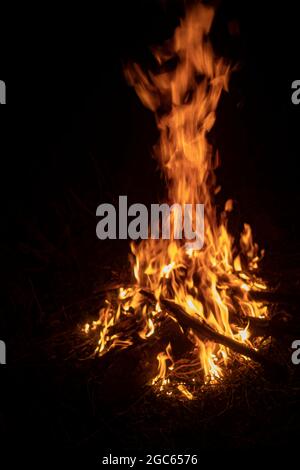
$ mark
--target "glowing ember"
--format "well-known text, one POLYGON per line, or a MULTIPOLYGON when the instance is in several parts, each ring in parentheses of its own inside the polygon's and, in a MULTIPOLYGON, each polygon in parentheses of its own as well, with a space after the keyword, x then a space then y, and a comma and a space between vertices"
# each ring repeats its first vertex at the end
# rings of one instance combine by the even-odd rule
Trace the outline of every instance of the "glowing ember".
MULTIPOLYGON (((250 299, 251 290, 261 290, 267 287, 255 274, 260 258, 258 247, 253 241, 250 226, 245 223, 239 247, 227 230, 227 218, 232 209, 232 201, 227 201, 223 213, 217 214, 213 199, 218 190, 214 175, 218 160, 206 137, 214 124, 216 110, 222 90, 226 90, 230 73, 229 65, 221 58, 216 57, 207 38, 213 20, 214 10, 201 4, 190 9, 175 32, 173 39, 164 46, 153 51, 157 64, 162 65, 172 58, 177 57, 176 69, 156 74, 150 71, 146 72, 137 64, 130 65, 126 70, 127 80, 135 89, 143 104, 154 112, 160 136, 155 152, 167 182, 168 195, 167 200, 169 205, 176 203, 181 205, 203 203, 205 207, 205 235, 203 249, 194 251, 183 240, 147 239, 131 246, 135 261, 133 268, 135 281, 130 288, 120 288, 117 300, 108 302, 101 310, 99 320, 92 325, 85 325, 85 333, 96 327, 100 332, 97 352, 101 355, 116 347, 124 348, 133 343, 133 335, 125 328, 110 332, 127 319, 135 319, 135 331, 144 342, 153 336, 165 320, 176 321, 162 305, 159 299, 170 299, 183 308, 188 315, 206 324, 216 332, 253 348, 248 330, 247 317, 267 317, 266 306, 250 299), (154 293, 155 302, 150 301, 140 290, 154 293), (233 325, 237 314, 245 322, 241 326, 233 325)), ((175 361, 172 356, 172 342, 157 355, 157 374, 152 380, 152 385, 172 396, 172 386, 188 399, 194 398, 191 389, 197 383, 215 382, 221 380, 227 366, 234 354, 226 347, 206 339, 202 339, 191 330, 184 331, 179 324, 180 331, 187 336, 192 345, 189 355, 175 361)), ((176 225, 176 211, 171 214, 173 230, 176 225)))

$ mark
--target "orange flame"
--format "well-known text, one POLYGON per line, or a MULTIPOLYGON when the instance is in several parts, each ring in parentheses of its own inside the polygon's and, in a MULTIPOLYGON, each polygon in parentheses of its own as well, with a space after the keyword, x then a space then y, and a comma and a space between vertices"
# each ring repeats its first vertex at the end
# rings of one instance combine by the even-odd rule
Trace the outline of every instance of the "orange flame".
MULTIPOLYGON (((248 328, 238 331, 232 327, 230 316, 237 311, 242 316, 261 316, 266 314, 264 306, 249 299, 250 289, 266 289, 265 284, 254 275, 260 259, 258 247, 253 241, 250 227, 247 223, 241 236, 239 250, 227 228, 227 218, 233 207, 232 201, 228 201, 222 214, 218 216, 214 203, 214 195, 220 190, 216 185, 214 170, 218 163, 218 159, 207 139, 207 134, 214 124, 217 105, 222 92, 227 90, 231 67, 221 58, 217 58, 207 37, 215 14, 213 8, 199 4, 189 10, 175 31, 173 39, 167 42, 165 46, 152 50, 158 65, 162 66, 171 58, 176 58, 176 68, 166 71, 166 67, 162 67, 162 73, 145 72, 138 64, 131 64, 125 71, 127 80, 135 89, 142 103, 154 112, 160 137, 155 153, 167 182, 168 196, 167 201, 169 205, 176 203, 181 205, 203 203, 205 208, 205 235, 203 248, 198 251, 186 246, 185 240, 149 239, 131 246, 135 261, 133 270, 137 286, 129 290, 122 289, 119 294, 118 307, 114 309, 108 304, 100 313, 101 330, 99 344, 100 354, 119 344, 124 345, 124 339, 109 337, 109 328, 130 311, 135 312, 140 328, 140 337, 145 340, 154 333, 157 323, 163 313, 158 302, 161 295, 178 303, 189 314, 205 320, 215 330, 241 342, 249 342, 248 328), (149 289, 156 294, 157 304, 154 311, 139 293, 140 286, 149 289)), ((230 355, 224 346, 201 340, 191 332, 189 336, 195 347, 194 356, 190 366, 196 370, 195 357, 200 363, 205 382, 221 379, 230 355)), ((167 361, 172 361, 170 344, 166 351, 158 355, 158 374, 152 382, 166 384, 167 361)), ((177 387, 189 400, 193 396, 182 383, 177 387)), ((176 212, 171 212, 172 226, 176 227, 176 212)))

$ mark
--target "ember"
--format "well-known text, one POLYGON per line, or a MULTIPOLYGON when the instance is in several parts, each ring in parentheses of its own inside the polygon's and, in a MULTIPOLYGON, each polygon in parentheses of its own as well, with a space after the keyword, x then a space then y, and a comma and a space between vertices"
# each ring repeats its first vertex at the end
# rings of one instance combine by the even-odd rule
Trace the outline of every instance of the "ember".
POLYGON ((174 237, 177 222, 175 213, 171 214, 172 233, 170 239, 148 239, 132 245, 134 282, 129 286, 121 286, 116 297, 108 296, 98 320, 83 328, 87 334, 94 329, 99 329, 99 341, 96 350, 97 354, 104 355, 113 348, 126 348, 137 340, 146 341, 154 335, 161 337, 164 323, 170 320, 185 338, 190 348, 179 357, 174 357, 172 341, 162 347, 157 357, 157 373, 150 382, 159 391, 165 391, 169 396, 175 390, 188 399, 192 399, 195 386, 221 380, 227 367, 235 358, 242 362, 251 359, 265 366, 272 364, 259 352, 260 338, 250 334, 254 318, 258 323, 268 318, 267 308, 262 302, 253 300, 252 292, 266 290, 266 285, 256 274, 262 254, 253 240, 250 226, 246 223, 238 244, 228 230, 228 216, 232 209, 232 201, 227 202, 222 213, 218 215, 213 198, 218 191, 214 171, 218 164, 218 153, 214 152, 208 140, 208 133, 214 125, 217 105, 223 90, 228 90, 230 67, 225 60, 216 56, 207 38, 215 15, 212 8, 200 4, 188 10, 172 39, 163 46, 152 51, 161 73, 145 71, 135 63, 128 66, 125 72, 129 84, 134 87, 143 104, 154 112, 160 137, 155 153, 165 177, 168 191, 167 204, 204 204, 205 212, 204 245, 201 250, 187 249, 185 240, 179 240, 174 237), (164 65, 175 57, 176 68, 169 70, 164 65))

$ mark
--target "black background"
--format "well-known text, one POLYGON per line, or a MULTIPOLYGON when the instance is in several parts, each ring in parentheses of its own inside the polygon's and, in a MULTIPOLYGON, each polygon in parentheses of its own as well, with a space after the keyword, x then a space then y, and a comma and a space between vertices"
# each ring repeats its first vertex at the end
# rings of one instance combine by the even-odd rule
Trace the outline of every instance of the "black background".
MULTIPOLYGON (((127 194, 133 202, 155 203, 163 193, 163 187, 152 152, 152 147, 158 137, 153 116, 140 103, 133 90, 128 87, 122 73, 123 63, 131 59, 147 64, 149 45, 161 43, 171 35, 183 10, 182 2, 146 0, 71 5, 67 8, 54 2, 37 6, 16 7, 16 12, 8 12, 1 33, 0 79, 5 80, 7 87, 7 106, 1 108, 1 263, 3 295, 0 336, 8 345, 8 366, 19 353, 16 343, 28 345, 32 339, 38 338, 53 311, 72 297, 80 298, 102 279, 95 274, 105 252, 106 259, 128 251, 127 244, 105 245, 95 238, 96 207, 103 202, 116 202, 118 195, 127 194), (67 287, 62 280, 68 278, 67 287)), ((269 258, 294 251, 299 247, 299 172, 298 168, 300 107, 291 103, 291 82, 300 78, 298 44, 299 14, 295 3, 224 1, 219 4, 211 37, 216 51, 240 66, 232 79, 229 92, 221 97, 213 138, 220 151, 222 165, 217 174, 223 190, 219 203, 229 197, 235 199, 239 223, 250 222, 260 246, 265 247, 269 258), (240 30, 230 35, 230 24, 237 21, 240 30)), ((13 399, 17 401, 23 385, 22 379, 15 380, 13 399)))
MULTIPOLYGON (((61 198, 66 187, 80 186, 80 197, 85 198, 89 190, 97 184, 92 158, 99 167, 101 182, 98 188, 97 204, 122 192, 131 193, 136 198, 152 200, 157 196, 156 164, 151 161, 151 148, 157 137, 154 120, 150 113, 141 106, 132 89, 127 86, 122 74, 122 63, 129 59, 146 63, 149 45, 160 43, 171 35, 182 9, 182 2, 174 1, 106 2, 94 9, 80 6, 66 10, 54 4, 39 11, 34 8, 19 12, 12 27, 3 37, 2 44, 10 44, 11 50, 4 46, 1 70, 7 85, 8 102, 14 110, 5 109, 2 136, 7 151, 2 160, 2 189, 4 193, 4 211, 11 224, 19 222, 21 214, 46 214, 49 202, 61 198)), ((212 36, 216 51, 240 65, 240 70, 233 75, 231 93, 223 95, 219 108, 215 140, 221 151, 222 166, 219 171, 224 197, 232 197, 238 200, 245 219, 249 218, 248 208, 254 218, 260 212, 293 238, 297 238, 297 217, 290 217, 298 206, 297 137, 299 108, 291 104, 291 82, 297 78, 298 71, 297 48, 297 13, 294 5, 287 3, 283 6, 264 2, 264 6, 249 2, 224 1, 219 5, 212 36), (230 36, 228 30, 230 21, 239 20, 240 35, 230 36)), ((268 246, 270 237, 278 238, 281 234, 259 232, 260 223, 253 223, 260 239, 268 246)), ((89 207, 94 214, 95 206, 89 207)))

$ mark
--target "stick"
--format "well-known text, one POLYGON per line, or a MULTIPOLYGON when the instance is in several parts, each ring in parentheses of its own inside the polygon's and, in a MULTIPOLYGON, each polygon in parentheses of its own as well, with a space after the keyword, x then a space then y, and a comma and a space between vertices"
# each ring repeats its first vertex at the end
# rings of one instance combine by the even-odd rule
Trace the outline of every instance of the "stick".
MULTIPOLYGON (((200 321, 190 315, 180 306, 171 300, 160 297, 160 305, 166 309, 178 322, 184 329, 189 328, 193 330, 196 335, 219 344, 221 344, 235 352, 250 358, 264 367, 265 370, 270 376, 276 378, 281 377, 287 371, 281 364, 277 363, 266 357, 254 349, 249 347, 213 330, 204 320, 200 321)), ((147 297, 155 300, 154 295, 150 292, 143 290, 140 292, 147 297)))

